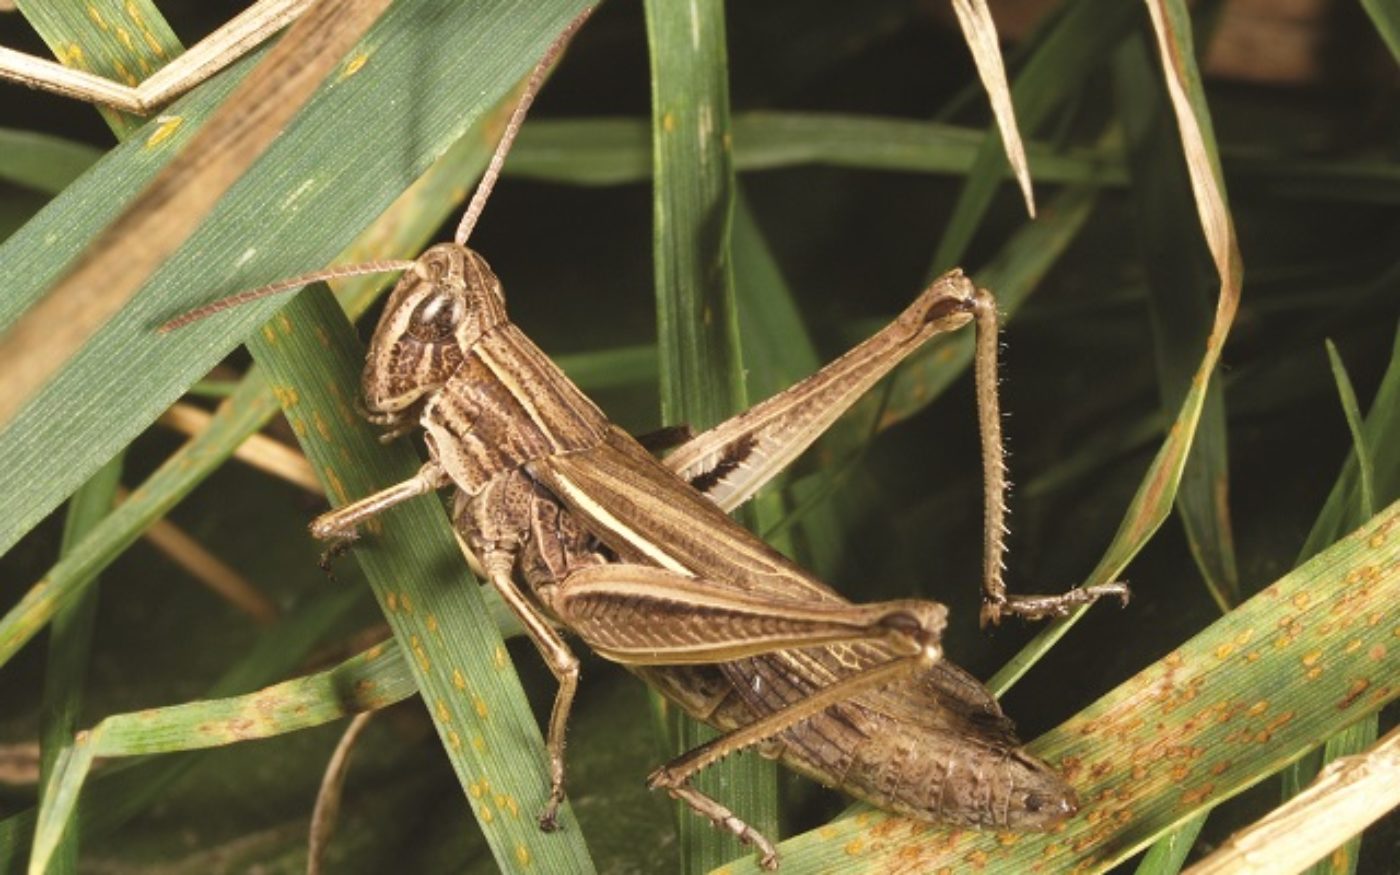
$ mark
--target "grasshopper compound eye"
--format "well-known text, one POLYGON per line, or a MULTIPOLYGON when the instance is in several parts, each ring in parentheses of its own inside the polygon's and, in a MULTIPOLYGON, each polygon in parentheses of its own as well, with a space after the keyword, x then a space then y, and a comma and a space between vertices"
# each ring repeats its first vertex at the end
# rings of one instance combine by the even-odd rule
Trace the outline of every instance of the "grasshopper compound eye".
POLYGON ((411 315, 405 331, 409 337, 423 343, 439 343, 452 340, 457 326, 463 318, 466 308, 465 303, 459 295, 448 292, 442 292, 426 299, 417 305, 411 315))

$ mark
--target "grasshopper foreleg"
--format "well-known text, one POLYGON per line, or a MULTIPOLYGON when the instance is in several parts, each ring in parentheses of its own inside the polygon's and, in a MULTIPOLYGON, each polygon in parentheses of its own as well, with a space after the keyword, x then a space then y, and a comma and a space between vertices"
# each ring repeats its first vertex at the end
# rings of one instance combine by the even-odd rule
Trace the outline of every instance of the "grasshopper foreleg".
POLYGON ((428 494, 451 484, 451 480, 437 462, 429 462, 422 467, 414 477, 317 517, 310 525, 311 534, 318 539, 336 542, 353 542, 357 537, 357 526, 380 513, 409 499, 428 494))
POLYGON ((458 491, 454 512, 454 526, 464 535, 469 547, 480 563, 485 576, 520 622, 558 683, 549 725, 547 747, 550 763, 550 796, 539 818, 540 827, 547 832, 557 829, 557 812, 564 799, 566 730, 580 675, 580 662, 541 611, 515 584, 513 573, 539 508, 536 501, 539 494, 533 482, 520 470, 492 479, 477 496, 458 491))

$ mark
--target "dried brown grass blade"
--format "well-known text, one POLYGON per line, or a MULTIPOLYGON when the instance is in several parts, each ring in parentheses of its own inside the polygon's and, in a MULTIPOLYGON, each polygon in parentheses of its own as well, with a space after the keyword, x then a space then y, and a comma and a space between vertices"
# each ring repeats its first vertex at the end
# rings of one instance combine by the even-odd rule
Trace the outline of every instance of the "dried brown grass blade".
POLYGON ((270 144, 334 66, 388 6, 390 0, 317 0, 185 147, 122 212, 47 295, 21 317, 0 340, 0 374, 4 374, 4 391, 0 391, 0 427, 7 426, 45 383, 137 292, 151 273, 192 234, 217 201, 270 144))
POLYGON ((1283 875, 1302 871, 1400 805, 1400 727, 1389 733, 1364 754, 1337 759, 1326 768, 1308 788, 1249 827, 1236 834, 1212 854, 1186 870, 1185 875, 1233 875, 1237 873, 1283 875))
POLYGON ((355 715, 348 725, 331 757, 318 792, 311 820, 308 846, 307 875, 318 875, 322 872, 325 852, 333 835, 338 817, 351 754, 360 735, 376 712, 365 711, 355 715))
POLYGON ((981 80, 986 91, 1000 132, 1007 158, 1021 189, 1029 215, 1034 218, 1036 211, 1030 173, 1024 147, 1017 123, 994 22, 985 0, 952 0, 952 6, 971 52, 981 80))
MULTIPOLYGON (((324 494, 313 469, 303 454, 289 446, 260 433, 252 433, 234 452, 235 458, 318 496, 324 494)), ((176 403, 160 418, 159 423, 191 437, 201 434, 210 424, 213 415, 201 409, 185 403, 176 403)))

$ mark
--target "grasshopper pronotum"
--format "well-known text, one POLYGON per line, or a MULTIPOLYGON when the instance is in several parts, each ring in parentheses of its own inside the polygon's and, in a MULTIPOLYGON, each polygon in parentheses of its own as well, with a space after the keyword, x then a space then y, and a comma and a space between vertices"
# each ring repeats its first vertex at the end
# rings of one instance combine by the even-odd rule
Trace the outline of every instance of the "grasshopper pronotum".
POLYGON ((1001 579, 1005 482, 996 395, 996 311, 991 296, 957 270, 938 278, 890 325, 808 379, 684 444, 661 462, 608 420, 506 316, 502 286, 482 257, 465 246, 543 76, 587 14, 562 33, 536 68, 452 242, 436 245, 412 262, 384 262, 327 269, 227 299, 175 320, 169 328, 245 300, 323 279, 370 272, 404 270, 371 341, 362 387, 365 411, 393 437, 423 426, 430 459, 414 478, 321 516, 311 524, 315 537, 345 544, 355 538, 357 525, 400 502, 447 487, 455 488, 454 523, 493 586, 514 611, 560 683, 549 727, 550 800, 539 821, 550 830, 564 793, 566 725, 578 678, 578 662, 554 625, 574 633, 601 655, 628 666, 683 709, 726 733, 654 771, 648 781, 758 848, 764 866, 777 866, 773 843, 689 783, 696 773, 729 753, 752 746, 811 776, 897 813, 938 822, 1011 829, 1049 828, 1075 812, 1074 792, 1048 765, 1023 752, 993 696, 944 657, 939 643, 947 611, 935 602, 908 600, 854 606, 725 516, 814 440, 852 402, 929 337, 976 323, 979 420, 982 428, 986 510, 983 619, 1048 616, 1125 589, 1117 583, 1053 596, 1008 596, 1001 579))

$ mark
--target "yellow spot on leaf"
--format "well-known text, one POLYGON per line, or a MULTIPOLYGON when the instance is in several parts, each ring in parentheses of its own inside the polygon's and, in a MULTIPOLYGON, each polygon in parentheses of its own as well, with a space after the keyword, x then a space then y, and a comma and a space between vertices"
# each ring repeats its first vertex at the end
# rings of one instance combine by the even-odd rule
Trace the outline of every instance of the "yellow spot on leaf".
POLYGON ((462 741, 457 731, 449 730, 448 735, 449 746, 455 751, 460 751, 462 748, 462 741))
POLYGON ((439 699, 436 703, 436 712, 439 722, 446 723, 451 721, 451 713, 445 701, 439 699))
POLYGON ((398 595, 394 592, 391 591, 386 594, 385 603, 385 607, 386 611, 392 613, 398 611, 398 595))
POLYGON ((412 613, 413 609, 412 603, 409 595, 405 592, 400 595, 400 601, 402 608, 405 613, 412 613))
POLYGON ((452 684, 459 690, 465 690, 467 686, 466 678, 460 669, 454 667, 452 675, 452 684))
POLYGON ((1299 592, 1292 600, 1292 604, 1300 610, 1306 608, 1310 601, 1310 595, 1306 592, 1299 592))
POLYGON ((521 867, 528 867, 532 865, 532 859, 529 850, 522 844, 517 844, 514 851, 517 862, 521 867))
POLYGON ((854 856, 858 855, 864 851, 864 844, 861 839, 857 838, 850 841, 844 846, 844 850, 847 855, 854 856))
POLYGON ((86 8, 87 15, 93 23, 105 32, 109 29, 105 20, 98 9, 89 3, 86 8))
POLYGON ((472 741, 472 745, 475 751, 480 754, 484 754, 486 750, 486 744, 483 736, 478 734, 473 737, 472 741))
POLYGON ((433 633, 437 633, 439 630, 439 626, 438 622, 433 614, 429 614, 426 618, 425 623, 428 632, 433 633))
POLYGON ((349 60, 344 66, 339 76, 340 81, 347 79, 354 75, 362 69, 368 61, 369 54, 361 52, 349 60))
POLYGON ((483 719, 487 718, 489 714, 489 710, 485 701, 478 695, 473 695, 473 706, 478 716, 483 719))
POLYGON ((503 670, 506 666, 508 662, 508 657, 507 652, 504 646, 498 644, 495 648, 493 654, 493 663, 498 670, 503 670))
POLYGON ((1316 665, 1322 656, 1322 652, 1319 650, 1314 650, 1304 655, 1301 659, 1302 664, 1307 667, 1310 667, 1316 665))
POLYGON ((676 127, 676 120, 674 114, 670 112, 666 112, 663 116, 661 122, 662 130, 667 133, 673 133, 676 127))
POLYGON ((490 788, 489 782, 486 778, 482 778, 469 784, 468 789, 469 793, 473 798, 480 799, 484 797, 490 788))

